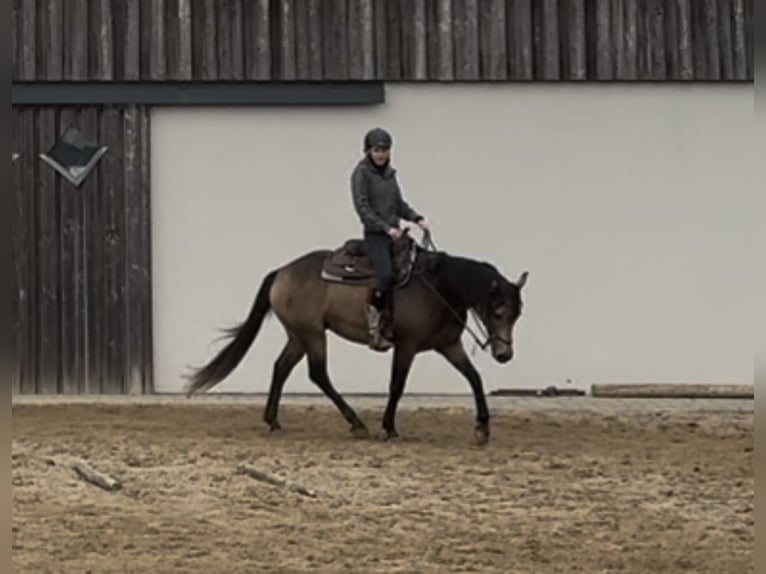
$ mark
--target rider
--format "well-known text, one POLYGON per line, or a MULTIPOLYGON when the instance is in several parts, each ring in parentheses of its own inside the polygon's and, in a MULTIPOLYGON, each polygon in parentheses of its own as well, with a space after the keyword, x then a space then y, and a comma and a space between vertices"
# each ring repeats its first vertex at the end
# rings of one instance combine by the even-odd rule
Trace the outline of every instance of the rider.
POLYGON ((351 188, 354 208, 363 226, 364 236, 368 254, 373 264, 377 277, 377 286, 366 309, 370 337, 369 346, 377 350, 386 350, 391 344, 381 335, 381 315, 385 309, 391 310, 391 286, 393 277, 392 266, 392 240, 401 237, 400 223, 402 219, 416 223, 423 231, 428 230, 429 224, 426 218, 414 210, 404 199, 396 177, 396 171, 391 164, 392 137, 385 129, 378 127, 367 132, 363 141, 364 157, 358 162, 351 176, 351 188))

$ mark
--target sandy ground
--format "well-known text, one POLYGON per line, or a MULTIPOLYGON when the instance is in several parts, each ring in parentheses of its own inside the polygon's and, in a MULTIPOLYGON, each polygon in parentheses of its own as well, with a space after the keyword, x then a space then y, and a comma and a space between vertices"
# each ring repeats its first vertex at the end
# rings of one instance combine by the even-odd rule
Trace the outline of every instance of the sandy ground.
MULTIPOLYGON (((753 405, 706 402, 580 402, 555 399, 493 401, 493 438, 488 447, 473 446, 470 398, 451 405, 405 399, 398 420, 402 440, 395 442, 353 439, 340 415, 324 402, 285 401, 281 412, 282 432, 269 435, 261 423, 262 401, 128 401, 62 405, 35 399, 13 404, 13 560, 16 572, 98 574, 212 572, 443 573, 447 572, 518 573, 754 573, 753 405), (122 490, 106 492, 81 480, 68 465, 77 456, 122 482, 122 490), (240 463, 260 468, 314 490, 314 498, 237 473, 240 463)), ((374 432, 379 427, 381 401, 348 399, 374 432)))

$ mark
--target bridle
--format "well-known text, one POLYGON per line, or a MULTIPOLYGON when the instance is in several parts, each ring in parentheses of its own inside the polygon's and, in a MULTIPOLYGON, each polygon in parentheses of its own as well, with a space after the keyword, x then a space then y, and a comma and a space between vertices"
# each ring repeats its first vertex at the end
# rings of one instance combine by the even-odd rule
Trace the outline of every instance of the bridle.
MULTIPOLYGON (((511 347, 512 343, 496 334, 490 332, 486 329, 478 314, 471 308, 468 309, 484 339, 483 343, 470 327, 460 316, 453 306, 448 303, 445 299, 432 284, 419 274, 418 278, 436 295, 473 339, 475 344, 471 354, 475 354, 476 345, 484 351, 493 341, 498 341, 511 347)), ((421 245, 427 251, 437 251, 438 249, 432 238, 430 230, 424 230, 421 245)))

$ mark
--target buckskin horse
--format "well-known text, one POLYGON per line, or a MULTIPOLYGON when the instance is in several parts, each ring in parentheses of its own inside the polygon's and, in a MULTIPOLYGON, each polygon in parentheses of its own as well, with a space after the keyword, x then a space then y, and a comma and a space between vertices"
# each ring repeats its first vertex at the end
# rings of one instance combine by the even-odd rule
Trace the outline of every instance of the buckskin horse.
MULTIPOLYGON (((475 439, 478 444, 487 444, 490 434, 490 418, 481 377, 468 356, 461 339, 470 311, 487 331, 487 338, 480 346, 490 348, 492 357, 499 363, 508 363, 513 357, 513 329, 522 311, 522 290, 529 274, 525 270, 515 283, 505 278, 493 264, 437 251, 427 232, 421 246, 406 232, 394 244, 394 273, 393 312, 390 322, 390 335, 393 341, 389 394, 382 421, 385 440, 398 437, 395 416, 413 360, 419 352, 436 351, 464 376, 473 391, 476 409, 475 439)), ((375 282, 374 272, 361 239, 351 238, 335 249, 319 249, 304 254, 265 275, 246 320, 234 327, 222 330, 231 341, 208 363, 187 375, 186 396, 210 389, 228 376, 241 361, 255 339, 267 314, 275 314, 287 334, 287 342, 273 365, 270 388, 263 418, 272 431, 279 430, 278 408, 284 385, 295 366, 307 355, 309 377, 335 405, 351 426, 352 435, 362 438, 370 436, 366 426, 333 385, 327 371, 327 329, 350 342, 367 345, 368 331, 364 308, 375 282)))

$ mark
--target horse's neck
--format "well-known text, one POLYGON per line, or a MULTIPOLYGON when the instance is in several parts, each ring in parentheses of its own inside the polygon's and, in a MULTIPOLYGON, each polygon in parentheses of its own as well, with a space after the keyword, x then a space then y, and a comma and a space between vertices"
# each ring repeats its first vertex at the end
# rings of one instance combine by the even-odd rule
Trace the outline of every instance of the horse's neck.
POLYGON ((444 295, 450 298, 452 302, 466 309, 472 308, 477 310, 485 303, 491 279, 490 274, 490 269, 486 264, 469 258, 445 254, 441 254, 441 260, 438 267, 439 283, 444 291, 444 295))

